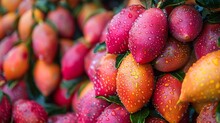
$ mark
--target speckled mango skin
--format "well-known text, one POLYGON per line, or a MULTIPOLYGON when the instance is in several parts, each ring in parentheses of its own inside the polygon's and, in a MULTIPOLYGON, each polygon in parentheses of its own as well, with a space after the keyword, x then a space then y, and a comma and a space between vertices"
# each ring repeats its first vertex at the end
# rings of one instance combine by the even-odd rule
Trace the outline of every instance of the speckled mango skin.
POLYGON ((205 23, 202 31, 195 41, 194 46, 195 53, 197 58, 198 59, 207 54, 214 51, 219 50, 220 50, 220 47, 218 47, 218 41, 217 43, 219 36, 220 38, 220 23, 218 24, 214 24, 206 23, 206 25, 205 23))
POLYGON ((203 24, 202 19, 202 17, 198 11, 193 7, 189 5, 182 5, 173 9, 170 15, 169 16, 168 20, 170 32, 172 36, 176 38, 178 41, 185 42, 189 42, 194 40, 199 34, 202 29, 203 24))
POLYGON ((129 55, 125 57, 120 66, 118 70, 117 76, 116 79, 116 90, 121 101, 129 113, 133 113, 136 112, 142 108, 150 99, 152 95, 154 86, 154 78, 152 66, 149 64, 140 64, 135 61, 131 53, 129 55))
POLYGON ((216 112, 218 105, 218 103, 216 102, 212 103, 209 103, 204 106, 203 107, 200 112, 198 117, 197 118, 197 123, 218 123, 216 119, 216 112))
POLYGON ((116 14, 110 22, 108 26, 108 32, 106 38, 106 44, 108 53, 112 53, 116 54, 119 53, 123 53, 127 51, 128 49, 128 45, 129 31, 131 28, 134 22, 139 16, 139 15, 145 11, 144 7, 140 5, 132 5, 122 10, 117 14, 116 14))
POLYGON ((208 54, 199 59, 198 61, 191 66, 188 72, 187 72, 182 84, 181 94, 179 100, 179 102, 200 102, 219 101, 220 99, 220 50, 219 50, 208 54))
POLYGON ((116 94, 116 81, 117 69, 115 67, 116 59, 117 55, 113 54, 105 54, 100 60, 100 62, 96 69, 96 76, 94 80, 94 87, 96 96, 108 96, 116 94))
POLYGON ((130 31, 129 32, 129 36, 128 45, 129 49, 137 62, 142 64, 151 62, 153 60, 160 55, 166 43, 168 34, 168 28, 167 19, 165 15, 161 9, 155 8, 151 8, 139 15, 139 16, 134 23, 130 31))
POLYGON ((179 123, 184 116, 184 115, 187 111, 188 105, 188 103, 181 104, 177 104, 177 102, 179 98, 181 90, 182 83, 176 78, 170 74, 165 74, 164 76, 160 77, 157 81, 155 90, 153 96, 153 102, 154 106, 156 109, 168 122, 173 123, 179 123))

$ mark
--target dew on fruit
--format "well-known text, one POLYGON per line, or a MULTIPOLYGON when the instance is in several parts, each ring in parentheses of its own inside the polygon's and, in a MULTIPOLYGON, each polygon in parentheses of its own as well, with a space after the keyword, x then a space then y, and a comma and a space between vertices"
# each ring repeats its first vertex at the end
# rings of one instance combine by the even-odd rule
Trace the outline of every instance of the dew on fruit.
POLYGON ((169 110, 172 111, 172 108, 170 106, 169 110))
POLYGON ((215 59, 212 59, 212 63, 217 66, 219 63, 217 58, 213 58, 215 59))
POLYGON ((130 12, 128 15, 129 18, 132 18, 133 16, 130 12))
POLYGON ((112 116, 115 116, 116 114, 113 110, 111 113, 112 116))
POLYGON ((168 101, 171 105, 171 100, 169 100, 168 101))
POLYGON ((164 86, 167 87, 170 85, 167 83, 166 82, 164 86))

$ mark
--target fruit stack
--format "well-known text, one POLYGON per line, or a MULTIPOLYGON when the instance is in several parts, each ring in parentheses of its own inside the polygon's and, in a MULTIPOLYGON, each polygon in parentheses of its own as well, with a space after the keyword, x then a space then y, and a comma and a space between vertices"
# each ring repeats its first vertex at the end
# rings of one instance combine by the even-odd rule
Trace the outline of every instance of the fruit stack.
POLYGON ((220 10, 220 1, 204 0, 115 0, 108 1, 104 0, 0 0, 0 123, 7 123, 101 123, 188 123, 192 122, 203 123, 215 123, 220 122, 220 10))

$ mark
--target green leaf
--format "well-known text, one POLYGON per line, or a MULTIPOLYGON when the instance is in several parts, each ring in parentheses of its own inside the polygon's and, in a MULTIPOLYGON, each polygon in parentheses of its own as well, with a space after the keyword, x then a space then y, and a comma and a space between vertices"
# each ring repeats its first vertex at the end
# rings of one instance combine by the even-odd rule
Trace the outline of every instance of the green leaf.
MULTIPOLYGON (((113 11, 115 14, 119 13, 122 9, 126 7, 126 4, 120 4, 119 6, 114 8, 113 11)), ((125 0, 125 1, 126 1, 127 0, 125 0)))
POLYGON ((141 2, 143 6, 147 9, 154 7, 154 0, 143 0, 139 1, 141 2))
POLYGON ((29 68, 27 73, 25 77, 25 80, 27 87, 28 92, 30 99, 35 100, 39 99, 39 97, 40 99, 42 95, 41 93, 36 86, 35 83, 33 76, 33 71, 35 63, 34 52, 33 54, 33 49, 30 45, 28 48, 29 52, 29 68))
POLYGON ((46 13, 49 11, 49 10, 46 5, 47 5, 48 1, 44 0, 37 0, 34 7, 35 7, 46 13))
POLYGON ((202 12, 204 9, 205 8, 198 5, 195 5, 194 7, 198 12, 202 12))
POLYGON ((0 103, 2 99, 4 95, 4 94, 0 89, 0 103))
POLYGON ((62 114, 66 113, 67 109, 64 107, 60 107, 54 104, 48 103, 46 104, 43 105, 43 106, 47 112, 49 116, 57 114, 62 114))
POLYGON ((4 85, 6 82, 5 78, 0 74, 0 87, 4 85))
POLYGON ((220 123, 220 104, 219 102, 216 110, 216 119, 217 123, 220 123))
POLYGON ((208 16, 208 22, 211 23, 220 23, 220 12, 216 13, 212 13, 209 15, 208 16))
POLYGON ((20 39, 14 43, 13 46, 16 46, 24 42, 25 41, 23 41, 20 39))
POLYGON ((90 82, 88 81, 84 82, 80 85, 80 86, 77 92, 78 95, 80 95, 83 90, 90 82))
POLYGON ((5 15, 3 14, 7 13, 7 10, 1 6, 0 7, 0 15, 5 15))
POLYGON ((146 118, 147 118, 150 112, 150 111, 147 107, 143 107, 140 111, 136 112, 137 113, 130 114, 130 119, 132 123, 144 123, 146 118))
POLYGON ((82 83, 82 77, 80 77, 73 80, 65 81, 62 82, 61 87, 66 88, 67 89, 67 93, 66 96, 69 97, 70 97, 75 90, 77 86, 81 81, 82 83))
POLYGON ((93 3, 99 7, 104 8, 100 0, 92 0, 93 3))
POLYGON ((195 114, 197 114, 193 106, 191 104, 188 109, 189 115, 189 119, 190 123, 191 123, 195 120, 194 119, 195 114))
POLYGON ((15 21, 13 25, 14 29, 18 30, 18 25, 20 18, 20 16, 17 16, 15 21))
POLYGON ((61 6, 66 9, 70 11, 74 11, 73 10, 69 4, 65 1, 60 1, 59 5, 60 3, 60 7, 61 6))
POLYGON ((95 53, 106 50, 106 43, 104 42, 100 43, 99 43, 95 46, 94 50, 94 54, 95 53))
POLYGON ((150 111, 149 116, 153 117, 157 117, 163 119, 164 119, 159 113, 158 111, 154 109, 150 109, 150 111))
POLYGON ((38 0, 35 2, 35 6, 33 6, 39 9, 45 13, 49 13, 47 12, 54 10, 56 7, 57 6, 53 3, 47 0, 38 0))
POLYGON ((153 0, 154 5, 155 4, 157 4, 161 1, 159 0, 153 0))
POLYGON ((67 112, 67 111, 66 107, 62 107, 58 106, 55 104, 48 102, 50 99, 46 99, 43 95, 38 96, 37 98, 33 99, 42 106, 43 106, 46 111, 47 112, 49 116, 57 114, 63 114, 67 112))
POLYGON ((185 3, 185 0, 165 0, 164 2, 160 1, 157 6, 157 8, 159 8, 163 9, 169 6, 175 6, 180 5, 185 3))
POLYGON ((17 80, 13 81, 9 81, 7 84, 10 89, 12 89, 17 85, 19 81, 17 80))
POLYGON ((170 73, 180 81, 182 82, 185 76, 185 73, 182 71, 178 71, 170 73))
POLYGON ((208 8, 219 8, 220 4, 220 1, 218 0, 196 0, 196 3, 201 6, 208 8))
POLYGON ((123 105, 120 100, 118 96, 110 96, 106 97, 102 96, 96 96, 96 98, 100 99, 108 101, 106 102, 114 103, 119 105, 123 105))
POLYGON ((80 2, 80 4, 76 6, 72 12, 73 16, 77 18, 77 17, 82 9, 83 6, 80 2))
POLYGON ((206 17, 212 13, 208 10, 208 9, 204 8, 201 12, 203 20, 208 18, 206 17))
POLYGON ((54 31, 58 32, 58 30, 55 24, 48 19, 47 18, 46 23, 54 29, 52 30, 56 30, 54 31))
POLYGON ((130 52, 126 52, 125 54, 119 54, 116 58, 116 62, 115 67, 118 68, 119 68, 120 65, 124 58, 128 55, 129 55, 130 52))
POLYGON ((217 42, 217 46, 220 47, 220 37, 219 37, 217 42))

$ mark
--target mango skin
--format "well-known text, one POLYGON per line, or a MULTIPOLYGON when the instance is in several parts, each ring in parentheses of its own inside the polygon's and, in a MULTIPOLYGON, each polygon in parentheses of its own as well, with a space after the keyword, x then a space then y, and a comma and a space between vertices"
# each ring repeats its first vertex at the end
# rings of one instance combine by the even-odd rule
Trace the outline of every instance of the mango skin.
POLYGON ((150 8, 143 13, 139 15, 139 17, 134 23, 129 33, 129 43, 128 45, 129 49, 137 62, 142 64, 150 62, 156 58, 162 51, 166 43, 168 32, 167 18, 166 17, 162 10, 157 8, 150 8))
POLYGON ((220 36, 220 24, 212 24, 206 23, 204 26, 204 27, 201 34, 200 34, 196 40, 196 43, 194 45, 195 52, 197 59, 198 59, 205 55, 209 53, 220 49, 220 47, 218 45, 218 39, 220 36))
POLYGON ((111 21, 108 26, 108 31, 106 40, 107 52, 113 54, 122 53, 127 51, 128 49, 128 45, 129 31, 131 28, 134 22, 138 17, 139 15, 145 11, 144 7, 140 5, 133 5, 121 10, 118 14, 115 15, 111 21))
POLYGON ((186 64, 189 59, 190 55, 190 49, 189 45, 178 41, 172 37, 169 37, 167 41, 166 45, 163 50, 159 57, 156 58, 154 62, 154 65, 155 69, 156 69, 163 72, 170 72, 178 69, 182 67, 186 64))
POLYGON ((48 63, 52 63, 56 55, 58 48, 58 39, 57 34, 50 25, 44 22, 40 23, 34 28, 32 36, 32 45, 34 52, 38 59, 42 60, 48 63))
POLYGON ((202 17, 198 11, 193 7, 189 5, 182 5, 173 9, 173 10, 169 16, 168 20, 169 24, 169 28, 172 36, 178 40, 182 42, 189 42, 194 40, 199 34, 202 29, 203 24, 202 17))
POLYGON ((67 80, 76 79, 74 78, 78 77, 83 74, 85 70, 84 69, 84 58, 87 54, 88 53, 90 48, 85 44, 81 42, 78 42, 69 49, 65 54, 62 59, 61 64, 61 71, 63 78, 63 79, 67 80))
POLYGON ((116 90, 119 97, 121 101, 129 113, 134 113, 140 110, 150 99, 152 95, 154 87, 154 78, 152 66, 149 64, 138 64, 134 59, 132 55, 133 54, 130 54, 124 58, 119 68, 118 67, 118 71, 116 79, 116 90))
POLYGON ((220 99, 220 75, 219 77, 220 71, 220 50, 207 54, 208 55, 204 56, 197 61, 191 66, 186 74, 182 84, 181 93, 179 100, 179 103, 184 102, 202 102, 219 101, 220 99))

